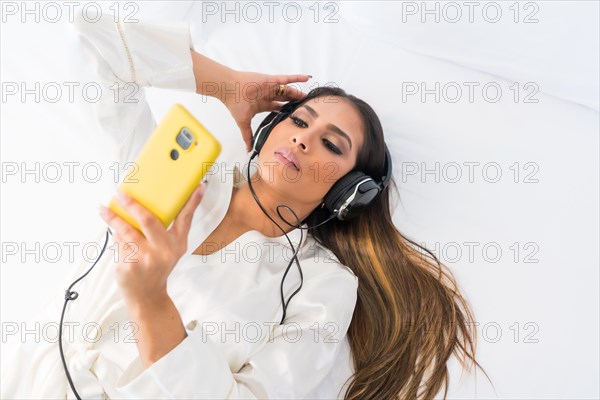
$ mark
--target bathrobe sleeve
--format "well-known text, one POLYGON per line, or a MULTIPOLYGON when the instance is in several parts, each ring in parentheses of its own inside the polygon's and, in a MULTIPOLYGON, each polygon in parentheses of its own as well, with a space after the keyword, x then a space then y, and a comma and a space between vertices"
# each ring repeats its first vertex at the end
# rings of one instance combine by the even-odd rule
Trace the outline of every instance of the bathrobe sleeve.
MULTIPOLYGON (((239 371, 232 371, 222 353, 213 342, 219 335, 210 335, 202 328, 202 321, 197 321, 193 329, 186 328, 188 336, 172 350, 150 366, 144 369, 139 356, 129 365, 116 383, 116 388, 128 398, 245 399, 304 399, 328 374, 332 369, 351 321, 356 302, 358 281, 354 275, 346 271, 344 267, 333 273, 328 272, 305 283, 301 291, 293 298, 288 307, 288 316, 282 325, 276 325, 269 335, 263 347, 247 361, 239 371)), ((344 398, 342 392, 337 398, 344 398)))
POLYGON ((122 175, 132 170, 123 164, 134 160, 156 126, 156 122, 146 99, 146 87, 162 88, 190 92, 196 92, 196 85, 190 51, 193 47, 187 22, 180 21, 152 23, 141 20, 137 22, 114 22, 114 16, 103 13, 98 21, 90 22, 83 18, 81 13, 75 13, 74 27, 87 62, 94 71, 102 92, 100 99, 93 107, 94 118, 102 134, 107 135, 118 148, 117 158, 122 175))

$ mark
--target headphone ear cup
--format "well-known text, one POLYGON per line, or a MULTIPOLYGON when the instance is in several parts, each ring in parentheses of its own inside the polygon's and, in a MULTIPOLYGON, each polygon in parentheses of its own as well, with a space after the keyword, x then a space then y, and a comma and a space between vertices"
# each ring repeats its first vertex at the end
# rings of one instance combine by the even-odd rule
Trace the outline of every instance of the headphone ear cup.
POLYGON ((380 182, 376 182, 373 178, 360 171, 355 170, 350 172, 336 182, 329 191, 324 198, 324 204, 331 213, 336 215, 339 220, 348 220, 354 218, 380 194, 388 185, 391 179, 392 171, 392 160, 386 144, 385 149, 385 172, 380 182))
POLYGON ((324 198, 324 202, 330 212, 333 213, 337 210, 337 218, 340 220, 348 220, 357 216, 363 208, 370 204, 375 197, 380 193, 381 187, 369 176, 360 171, 352 171, 336 182, 324 198))

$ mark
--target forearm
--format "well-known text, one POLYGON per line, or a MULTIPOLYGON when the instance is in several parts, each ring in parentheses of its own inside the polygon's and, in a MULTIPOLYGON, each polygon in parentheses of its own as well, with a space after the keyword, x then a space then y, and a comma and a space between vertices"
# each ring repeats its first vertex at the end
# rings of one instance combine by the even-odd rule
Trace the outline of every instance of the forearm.
POLYGON ((146 304, 134 303, 129 302, 127 305, 134 326, 138 328, 136 335, 138 351, 143 364, 146 368, 167 354, 187 337, 187 334, 180 315, 176 307, 168 295, 164 295, 159 299, 146 304))
POLYGON ((193 64, 193 70, 196 82, 196 93, 209 96, 214 97, 224 102, 226 94, 231 93, 236 90, 235 75, 236 71, 213 60, 191 49, 190 48, 193 64))

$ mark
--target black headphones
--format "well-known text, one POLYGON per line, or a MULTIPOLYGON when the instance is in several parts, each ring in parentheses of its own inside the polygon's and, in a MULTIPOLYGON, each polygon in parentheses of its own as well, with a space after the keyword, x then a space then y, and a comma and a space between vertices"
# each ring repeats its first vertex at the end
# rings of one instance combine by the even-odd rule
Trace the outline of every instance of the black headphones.
MULTIPOLYGON (((392 159, 386 144, 385 149, 385 154, 384 173, 380 181, 376 181, 371 177, 361 171, 355 170, 351 171, 338 180, 332 187, 324 198, 324 206, 335 216, 340 220, 348 220, 357 216, 363 208, 373 201, 373 199, 387 187, 390 181, 392 173, 392 159)), ((282 106, 280 111, 273 111, 262 121, 252 139, 252 151, 253 155, 258 155, 273 128, 279 123, 289 116, 298 106, 303 100, 295 100, 287 103, 282 106)))

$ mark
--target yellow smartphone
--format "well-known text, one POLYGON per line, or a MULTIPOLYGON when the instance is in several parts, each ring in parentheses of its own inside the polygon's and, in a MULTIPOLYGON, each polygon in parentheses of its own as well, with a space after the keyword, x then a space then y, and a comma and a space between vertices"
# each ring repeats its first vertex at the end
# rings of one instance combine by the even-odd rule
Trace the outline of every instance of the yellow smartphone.
MULTIPOLYGON (((200 183, 221 152, 221 144, 186 108, 179 104, 174 104, 157 126, 141 150, 135 162, 133 171, 125 176, 117 189, 129 195, 151 212, 161 221, 165 228, 169 226, 183 207, 191 194, 200 183)), ((120 204, 114 196, 107 206, 142 233, 138 223, 120 204)))

